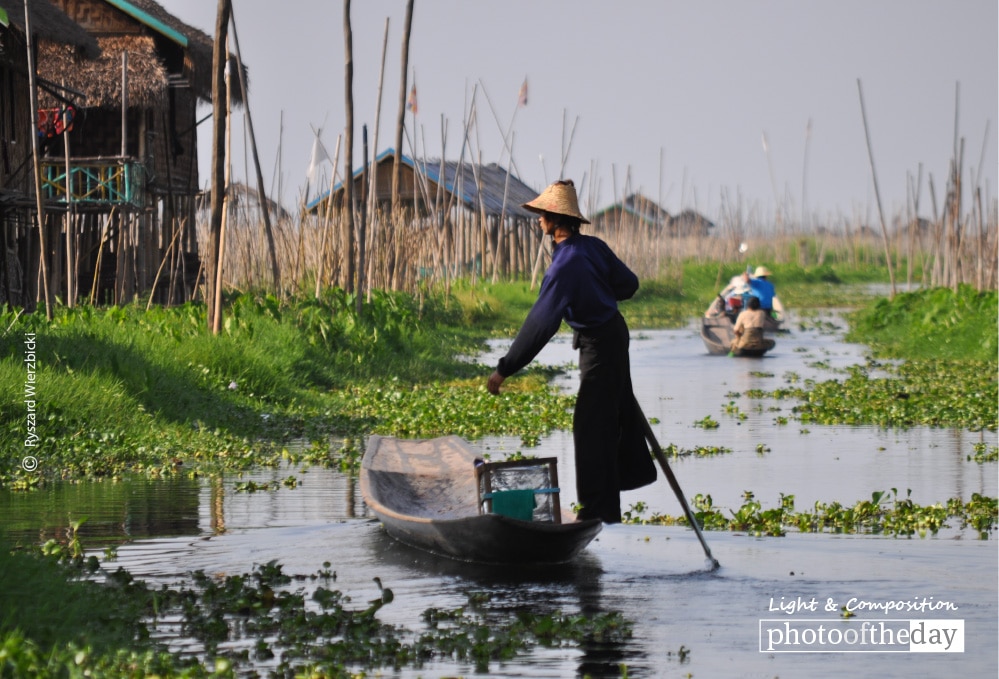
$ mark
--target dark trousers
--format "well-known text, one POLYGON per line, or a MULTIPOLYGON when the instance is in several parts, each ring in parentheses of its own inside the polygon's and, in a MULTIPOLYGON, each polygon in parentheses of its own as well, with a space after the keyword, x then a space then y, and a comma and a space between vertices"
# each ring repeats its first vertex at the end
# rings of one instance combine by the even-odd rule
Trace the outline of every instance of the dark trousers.
POLYGON ((644 431, 633 393, 630 371, 628 327, 620 314, 598 329, 576 332, 574 342, 579 351, 580 385, 575 408, 573 425, 577 495, 582 508, 578 515, 580 519, 599 518, 608 523, 618 523, 621 519, 620 492, 644 486, 656 480, 656 470, 644 437, 644 431))

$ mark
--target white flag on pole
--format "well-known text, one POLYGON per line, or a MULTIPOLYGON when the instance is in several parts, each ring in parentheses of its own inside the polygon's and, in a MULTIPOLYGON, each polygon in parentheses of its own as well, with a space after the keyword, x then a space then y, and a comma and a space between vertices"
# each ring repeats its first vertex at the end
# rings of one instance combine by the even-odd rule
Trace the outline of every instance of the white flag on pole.
POLYGON ((324 145, 321 141, 320 137, 321 131, 315 135, 310 162, 307 174, 310 183, 315 182, 315 175, 320 165, 324 162, 331 162, 324 145))

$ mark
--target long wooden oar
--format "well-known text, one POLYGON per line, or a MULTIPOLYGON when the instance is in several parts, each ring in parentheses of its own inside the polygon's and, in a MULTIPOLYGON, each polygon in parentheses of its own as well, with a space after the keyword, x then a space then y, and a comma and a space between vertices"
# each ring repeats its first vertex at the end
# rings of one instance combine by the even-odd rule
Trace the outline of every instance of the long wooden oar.
POLYGON ((662 469, 670 486, 674 492, 683 509, 688 521, 693 528, 709 561, 712 565, 712 569, 720 568, 720 563, 712 555, 694 515, 688 504, 676 478, 669 465, 667 459, 658 442, 649 423, 636 399, 635 406, 644 428, 645 437, 651 448, 654 456, 662 469))

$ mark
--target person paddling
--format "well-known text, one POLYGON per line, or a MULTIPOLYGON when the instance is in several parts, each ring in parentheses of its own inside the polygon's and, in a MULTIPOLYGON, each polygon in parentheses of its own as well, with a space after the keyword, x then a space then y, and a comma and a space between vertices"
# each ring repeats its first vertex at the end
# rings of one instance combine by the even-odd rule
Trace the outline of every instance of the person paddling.
POLYGON ((614 253, 603 240, 579 233, 581 225, 590 223, 580 212, 573 180, 559 180, 545 189, 540 195, 522 206, 539 215, 539 224, 545 236, 552 238, 552 262, 542 281, 539 295, 510 347, 486 382, 489 392, 497 395, 504 380, 529 364, 556 333, 564 319, 573 330, 573 348, 579 350, 580 383, 573 418, 573 430, 577 495, 580 505, 577 520, 599 519, 608 524, 621 522, 620 492, 648 485, 656 480, 656 470, 645 438, 641 414, 632 391, 629 352, 629 330, 616 302, 631 298, 639 287, 638 278, 614 253))

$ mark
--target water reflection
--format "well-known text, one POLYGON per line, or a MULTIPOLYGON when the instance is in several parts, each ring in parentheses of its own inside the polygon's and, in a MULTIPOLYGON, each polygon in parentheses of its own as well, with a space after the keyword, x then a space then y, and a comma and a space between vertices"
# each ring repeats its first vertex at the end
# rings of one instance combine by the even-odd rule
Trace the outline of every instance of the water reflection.
POLYGON ((65 541, 73 523, 84 520, 76 535, 88 544, 104 544, 156 536, 197 535, 200 531, 200 481, 180 476, 174 476, 163 479, 135 478, 120 482, 57 483, 52 488, 36 492, 18 492, 0 491, 0 527, 12 541, 24 543, 43 543, 50 539, 65 541))

